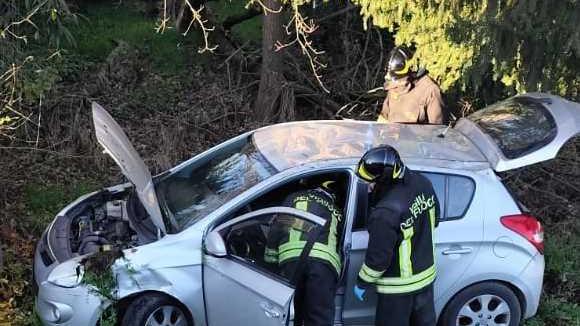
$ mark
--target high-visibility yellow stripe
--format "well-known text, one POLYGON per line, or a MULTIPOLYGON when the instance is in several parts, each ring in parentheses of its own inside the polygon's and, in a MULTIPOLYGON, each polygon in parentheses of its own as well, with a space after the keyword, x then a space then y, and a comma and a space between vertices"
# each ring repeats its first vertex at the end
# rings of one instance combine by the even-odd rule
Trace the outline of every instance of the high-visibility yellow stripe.
POLYGON ((376 289, 377 293, 386 294, 393 294, 408 293, 419 290, 427 286, 432 283, 435 279, 436 275, 434 272, 433 274, 426 278, 418 282, 406 285, 377 285, 376 289))
POLYGON ((411 228, 402 229, 403 233, 403 239, 399 247, 399 262, 400 272, 401 278, 408 278, 413 275, 413 271, 411 258, 412 248, 411 239, 414 233, 413 227, 409 227, 411 228))
POLYGON ((366 265, 366 263, 363 263, 358 275, 361 279, 368 283, 375 283, 377 279, 381 277, 384 272, 385 271, 378 271, 371 268, 366 265))
POLYGON ((400 164, 395 164, 393 167, 393 172, 392 177, 393 179, 397 179, 400 175, 402 171, 402 166, 398 165, 400 164))
POLYGON ((436 221, 436 209, 435 207, 431 207, 433 208, 429 209, 429 214, 431 226, 432 247, 433 251, 433 261, 435 262, 436 257, 435 253, 435 249, 434 232, 436 221))
POLYGON ((391 285, 396 286, 409 285, 415 283, 420 282, 425 279, 436 273, 436 268, 434 264, 432 266, 423 271, 408 278, 392 277, 385 277, 379 278, 376 282, 377 285, 391 285))
POLYGON ((275 249, 267 248, 265 249, 264 258, 265 262, 270 263, 277 263, 278 261, 278 251, 275 249))
POLYGON ((410 66, 408 61, 406 59, 404 67, 400 70, 396 71, 393 71, 391 72, 397 75, 402 75, 406 74, 409 70, 410 66))
POLYGON ((364 180, 369 181, 369 182, 374 180, 374 176, 373 178, 365 169, 363 164, 360 164, 358 170, 358 175, 364 179, 364 180))
POLYGON ((387 123, 388 121, 388 120, 384 118, 382 114, 379 114, 378 119, 377 117, 377 122, 382 123, 387 123))
MULTIPOLYGON (((315 243, 309 255, 309 257, 319 258, 330 263, 334 267, 336 271, 340 274, 341 269, 341 265, 340 258, 338 254, 329 250, 327 246, 320 243, 315 243)), ((300 247, 292 248, 291 246, 287 246, 284 250, 280 249, 279 259, 279 263, 283 263, 289 260, 300 257, 304 246, 304 244, 300 247)))

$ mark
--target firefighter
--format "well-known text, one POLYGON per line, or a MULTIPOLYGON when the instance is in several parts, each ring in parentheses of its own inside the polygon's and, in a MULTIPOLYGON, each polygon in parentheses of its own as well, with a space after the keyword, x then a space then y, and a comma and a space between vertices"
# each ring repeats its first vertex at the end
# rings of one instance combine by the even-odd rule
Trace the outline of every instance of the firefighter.
POLYGON ((382 110, 377 120, 379 122, 415 123, 426 124, 444 124, 444 105, 440 89, 436 82, 431 79, 425 69, 421 69, 416 72, 412 71, 410 67, 411 52, 405 46, 398 46, 393 49, 390 54, 385 79, 384 89, 388 92, 383 104, 382 110))
POLYGON ((357 173, 358 177, 369 183, 371 196, 368 223, 369 241, 364 263, 359 271, 357 283, 354 287, 354 293, 358 300, 364 301, 368 290, 373 287, 378 295, 375 324, 383 326, 392 325, 434 326, 436 322, 433 295, 433 282, 436 276, 436 268, 434 262, 433 232, 439 215, 439 203, 430 181, 420 174, 411 170, 405 166, 396 150, 392 146, 385 145, 370 150, 364 155, 359 163, 357 173))
MULTIPOLYGON (((332 181, 327 181, 318 187, 295 192, 286 197, 283 206, 291 207, 311 213, 326 220, 328 225, 324 228, 311 249, 307 262, 303 265, 304 269, 296 280, 296 290, 294 298, 294 325, 322 325, 327 326, 333 324, 335 307, 334 299, 341 268, 341 258, 338 247, 341 237, 343 215, 341 211, 335 204, 336 197, 331 188, 332 181)), ((283 275, 289 279, 293 278, 299 258, 306 243, 308 231, 305 227, 303 222, 293 218, 285 220, 280 216, 273 224, 268 235, 265 257, 265 261, 279 266, 283 275)))

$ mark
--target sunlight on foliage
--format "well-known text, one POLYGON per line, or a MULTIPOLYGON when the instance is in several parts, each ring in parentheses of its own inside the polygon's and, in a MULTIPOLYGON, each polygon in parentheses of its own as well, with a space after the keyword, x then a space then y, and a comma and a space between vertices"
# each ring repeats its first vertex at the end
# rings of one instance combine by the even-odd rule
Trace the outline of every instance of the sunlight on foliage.
POLYGON ((575 0, 552 1, 548 0, 522 1, 490 0, 482 1, 464 0, 442 1, 417 0, 411 1, 388 0, 352 0, 361 7, 360 11, 366 25, 371 24, 388 29, 395 33, 396 44, 414 44, 417 48, 416 63, 428 67, 431 75, 439 81, 445 91, 458 82, 463 90, 470 88, 477 91, 490 73, 495 80, 499 80, 517 92, 534 91, 550 91, 563 95, 578 97, 580 77, 575 73, 580 55, 580 33, 576 25, 580 17, 580 11, 575 0))

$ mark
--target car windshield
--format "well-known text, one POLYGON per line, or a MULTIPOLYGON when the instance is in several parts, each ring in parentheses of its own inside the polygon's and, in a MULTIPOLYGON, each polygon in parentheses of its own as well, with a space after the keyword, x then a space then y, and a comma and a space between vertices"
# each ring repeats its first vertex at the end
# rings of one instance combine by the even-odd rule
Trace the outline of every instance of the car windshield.
POLYGON ((264 180, 275 173, 275 170, 255 147, 252 141, 252 136, 248 136, 225 146, 220 149, 202 157, 161 178, 156 184, 156 191, 169 229, 175 232, 179 232, 216 209, 244 191, 264 180))
POLYGON ((489 106, 470 115, 467 118, 477 124, 484 132, 490 136, 498 146, 506 158, 511 159, 515 159, 530 153, 544 146, 553 140, 556 136, 557 131, 555 121, 549 112, 543 105, 541 100, 527 97, 515 97, 489 106))

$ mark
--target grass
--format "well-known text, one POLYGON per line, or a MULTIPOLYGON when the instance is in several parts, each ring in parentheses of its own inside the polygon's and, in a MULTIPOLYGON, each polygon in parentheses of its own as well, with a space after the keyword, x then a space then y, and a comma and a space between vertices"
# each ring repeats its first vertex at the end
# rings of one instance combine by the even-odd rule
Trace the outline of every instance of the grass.
MULTIPOLYGON (((262 23, 261 16, 257 16, 252 18, 234 26, 231 31, 234 37, 244 42, 249 41, 260 41, 262 33, 262 23)), ((220 24, 229 16, 238 15, 246 11, 245 7, 246 1, 238 0, 234 0, 230 1, 223 1, 209 2, 208 4, 215 13, 216 19, 220 24)))
POLYGON ((198 55, 188 44, 196 43, 199 39, 196 33, 191 33, 185 37, 170 28, 161 34, 155 32, 156 18, 145 18, 144 14, 132 8, 122 5, 115 5, 109 2, 101 4, 87 4, 82 7, 83 17, 78 25, 70 29, 76 40, 76 47, 69 49, 94 61, 103 61, 115 46, 115 42, 122 40, 137 48, 150 60, 155 71, 161 73, 176 73, 186 68, 187 57, 198 55))
POLYGON ((31 235, 39 236, 46 227, 53 219, 57 213, 73 200, 84 194, 94 191, 96 187, 95 183, 91 181, 86 181, 72 185, 58 184, 36 185, 38 184, 26 185, 24 192, 24 199, 26 210, 26 220, 24 224, 31 235))
POLYGON ((2 240, 4 246, 4 266, 0 273, 0 298, 11 298, 14 300, 5 302, 0 301, 0 325, 40 325, 40 321, 34 312, 34 298, 32 290, 32 264, 35 242, 57 213, 72 201, 80 196, 96 189, 96 183, 91 180, 87 180, 73 184, 35 184, 27 185, 24 190, 23 205, 24 217, 17 222, 20 235, 9 234, 7 238, 2 240))
POLYGON ((547 235, 545 242, 545 254, 546 264, 544 280, 544 290, 537 315, 533 318, 525 322, 526 326, 570 325, 575 326, 580 326, 580 307, 578 300, 580 281, 580 239, 577 232, 580 225, 580 221, 577 219, 572 220, 572 226, 555 230, 548 228, 547 235))

